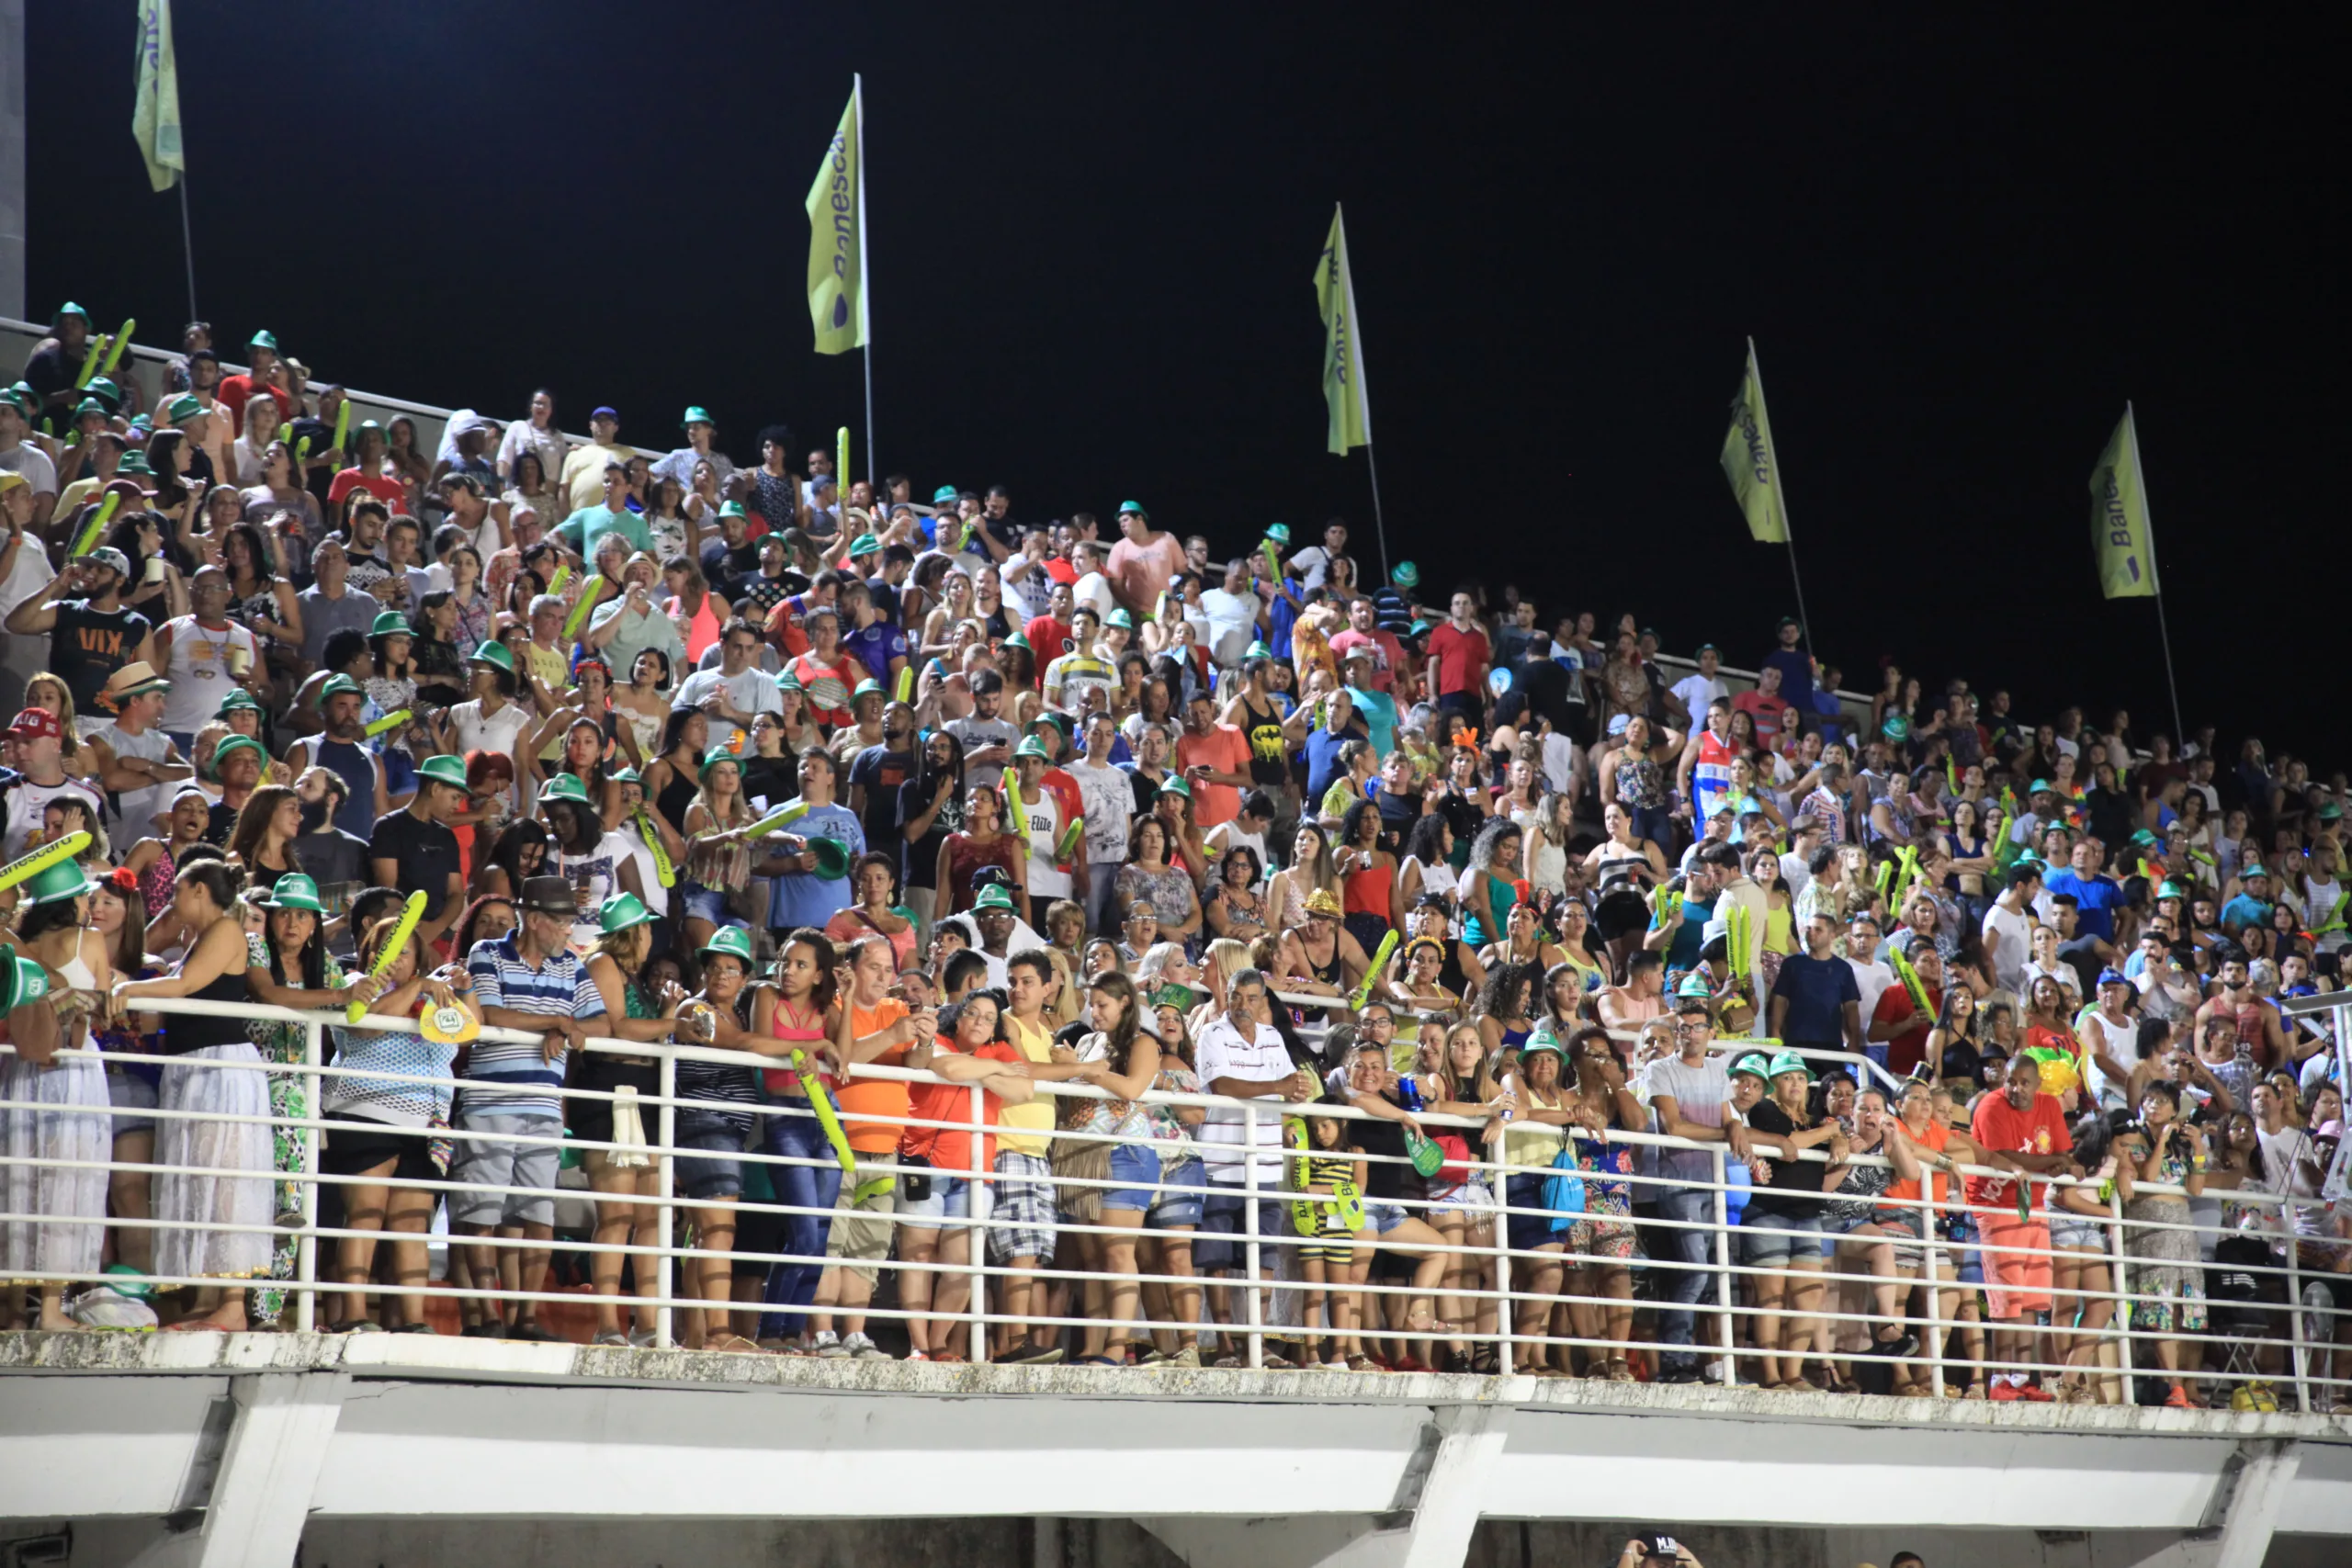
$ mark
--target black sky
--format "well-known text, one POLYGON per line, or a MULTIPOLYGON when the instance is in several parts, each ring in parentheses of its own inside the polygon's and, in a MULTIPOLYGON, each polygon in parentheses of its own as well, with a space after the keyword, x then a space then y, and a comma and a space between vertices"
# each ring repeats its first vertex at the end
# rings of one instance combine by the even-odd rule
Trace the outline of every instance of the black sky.
MULTIPOLYGON (((2322 237, 2342 230, 2340 95, 2323 22, 2133 10, 1648 9, 1638 16, 1349 6, 944 7, 412 0, 393 8, 189 0, 175 7, 201 308, 229 343, 265 324, 323 378, 506 416, 546 380, 574 426, 595 401, 622 409, 624 439, 665 446, 685 402, 711 405, 739 457, 769 420, 813 436, 861 420, 857 361, 815 356, 803 296, 806 189, 856 69, 865 73, 878 450, 921 484, 1008 482, 1024 518, 1143 499, 1161 524, 1241 547, 1268 521, 1371 520, 1363 457, 1325 455, 1311 271, 1336 198, 1346 202, 1392 555, 1418 559, 1430 586, 1469 570, 1516 581, 1542 605, 1635 611, 1678 651, 1710 637, 1749 663, 1791 601, 1785 558, 1747 539, 1715 461, 1747 333, 1758 341, 1817 647, 1863 685, 1885 652, 1923 674, 2011 686, 2030 714, 2071 698, 2168 729, 2153 605, 2098 601, 2088 544, 2086 477, 2127 397, 2136 401, 2187 719, 2335 758, 2305 692, 2333 673, 2342 310, 2322 237)), ((29 22, 32 308, 73 294, 107 323, 135 313, 156 342, 185 312, 175 200, 150 194, 130 135, 131 6, 34 6, 29 22)))

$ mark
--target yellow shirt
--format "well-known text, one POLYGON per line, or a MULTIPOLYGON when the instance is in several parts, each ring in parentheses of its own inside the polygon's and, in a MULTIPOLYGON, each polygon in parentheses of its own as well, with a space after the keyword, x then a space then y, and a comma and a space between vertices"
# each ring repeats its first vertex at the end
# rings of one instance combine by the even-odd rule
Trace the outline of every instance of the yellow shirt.
MULTIPOLYGON (((1563 1147, 1565 1129, 1559 1126, 1516 1118, 1507 1127, 1504 1139, 1504 1164, 1523 1169, 1550 1168, 1563 1147)), ((1546 1102, 1521 1079, 1523 1103, 1526 1108, 1557 1111, 1565 1102, 1564 1098, 1546 1102)))
MULTIPOLYGON (((558 482, 574 511, 601 503, 603 496, 603 473, 608 462, 628 463, 636 455, 633 449, 623 445, 601 446, 591 442, 570 453, 565 458, 558 482)), ((550 533, 561 518, 543 519, 550 533)))
MULTIPOLYGON (((1042 1096, 1025 1104, 1000 1106, 998 1118, 1000 1151, 1041 1157, 1047 1156, 1056 1118, 1056 1100, 1042 1096), (1014 1128, 1032 1130, 1015 1134, 1014 1128)), ((1042 1064, 1050 1061, 1052 1034, 1040 1026, 1028 1025, 1008 1012, 1004 1020, 1005 1032, 1013 1047, 1030 1063, 1042 1064)))

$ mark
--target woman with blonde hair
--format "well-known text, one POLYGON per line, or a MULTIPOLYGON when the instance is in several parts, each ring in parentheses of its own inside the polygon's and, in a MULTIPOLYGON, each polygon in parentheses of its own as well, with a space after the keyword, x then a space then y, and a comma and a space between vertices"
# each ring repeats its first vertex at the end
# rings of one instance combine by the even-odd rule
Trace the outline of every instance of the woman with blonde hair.
POLYGON ((73 696, 65 680, 51 671, 41 671, 28 678, 22 703, 23 707, 44 709, 59 717, 62 737, 60 762, 70 778, 96 779, 99 772, 99 760, 94 748, 81 737, 73 696))
POLYGON ((726 893, 749 886, 753 853, 745 834, 755 818, 741 788, 741 762, 728 751, 713 750, 701 761, 697 790, 684 810, 682 831, 686 842, 685 877, 682 888, 684 915, 683 931, 689 946, 700 950, 726 918, 726 893))
POLYGON ((1305 925, 1307 896, 1317 890, 1329 893, 1334 900, 1342 900, 1343 886, 1326 830, 1310 821, 1301 821, 1295 840, 1291 864, 1275 873, 1270 883, 1267 902, 1272 928, 1280 931, 1305 925))
MULTIPOLYGON (((659 1162, 637 1147, 649 1142, 637 1100, 659 1093, 659 1067, 655 1059, 592 1053, 580 1063, 572 1087, 588 1092, 567 1098, 569 1134, 582 1145, 582 1163, 598 1197, 595 1238, 600 1247, 653 1248, 664 1245, 659 1162)), ((651 1042, 673 1039, 683 991, 673 981, 657 997, 640 981, 651 948, 651 913, 636 896, 624 893, 606 898, 597 910, 599 934, 585 968, 603 1000, 609 1032, 623 1040, 651 1042)), ((595 1344, 623 1346, 651 1342, 656 1308, 639 1303, 635 1337, 621 1332, 616 1303, 623 1254, 600 1250, 591 1256, 597 1328, 595 1344)))

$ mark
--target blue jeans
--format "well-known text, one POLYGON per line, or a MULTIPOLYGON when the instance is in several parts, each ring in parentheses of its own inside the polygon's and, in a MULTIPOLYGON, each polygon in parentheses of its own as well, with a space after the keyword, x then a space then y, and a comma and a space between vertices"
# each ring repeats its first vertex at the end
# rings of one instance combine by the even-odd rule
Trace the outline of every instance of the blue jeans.
MULTIPOLYGON (((1667 1261, 1693 1267, 1661 1269, 1657 1283, 1662 1364, 1686 1367, 1693 1358, 1675 1350, 1690 1351, 1693 1344, 1693 1314, 1690 1308, 1705 1292, 1709 1277, 1696 1266, 1707 1263, 1713 1249, 1711 1234, 1705 1230, 1673 1228, 1659 1233, 1659 1245, 1667 1261)), ((1658 1216, 1667 1221, 1700 1224, 1711 1223, 1714 1217, 1715 1193, 1678 1190, 1662 1192, 1657 1199, 1658 1216)))
POLYGON ((804 1100, 775 1099, 768 1103, 798 1113, 771 1114, 763 1121, 763 1148, 771 1156, 823 1160, 821 1165, 771 1165, 767 1171, 778 1202, 819 1212, 783 1215, 783 1252, 811 1261, 771 1265, 763 1297, 769 1306, 788 1310, 763 1314, 760 1327, 761 1337, 797 1336, 806 1328, 805 1310, 810 1304, 824 1267, 832 1209, 842 1179, 830 1143, 804 1100))

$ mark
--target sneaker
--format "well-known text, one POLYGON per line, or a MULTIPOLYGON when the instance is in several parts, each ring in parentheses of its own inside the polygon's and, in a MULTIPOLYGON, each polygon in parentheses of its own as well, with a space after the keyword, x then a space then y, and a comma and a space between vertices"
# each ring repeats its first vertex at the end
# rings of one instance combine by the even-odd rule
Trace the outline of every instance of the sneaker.
POLYGON ((2004 1378, 1995 1378, 1985 1396, 1990 1402, 2015 1402, 2027 1397, 2024 1390, 2004 1378))
POLYGON ((931 1360, 932 1357, 924 1350, 918 1348, 912 1348, 904 1359, 910 1362, 923 1362, 931 1360))
POLYGON ((861 1331, 850 1334, 842 1341, 842 1348, 853 1359, 865 1360, 888 1359, 892 1358, 879 1348, 869 1337, 861 1331))
POLYGON ((2027 1383, 2018 1390, 2018 1396, 2024 1401, 2037 1403, 2054 1403, 2054 1397, 2048 1390, 2037 1383, 2027 1383))
POLYGON ((2163 1403, 2165 1407, 2183 1410, 2195 1408, 2179 1382, 2172 1382, 2163 1403))
POLYGON ((513 1340, 534 1343, 560 1343, 559 1337, 537 1322, 524 1322, 517 1324, 508 1330, 505 1337, 513 1340))
POLYGON ((1694 1363, 1667 1366, 1659 1374, 1656 1381, 1659 1383, 1671 1385, 1683 1384, 1695 1384, 1703 1381, 1701 1370, 1694 1363))
POLYGON ((1187 1345, 1171 1356, 1168 1357, 1159 1364, 1172 1368, 1197 1369, 1202 1365, 1200 1350, 1197 1345, 1187 1345))
POLYGON ((809 1353, 820 1359, 843 1359, 850 1353, 841 1341, 834 1331, 819 1331, 810 1343, 809 1353))

